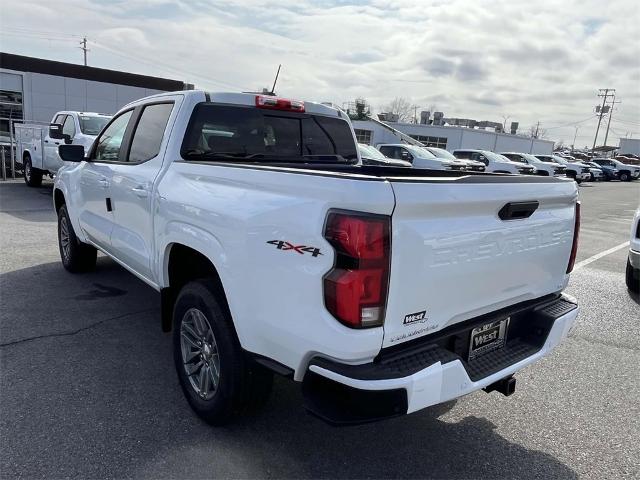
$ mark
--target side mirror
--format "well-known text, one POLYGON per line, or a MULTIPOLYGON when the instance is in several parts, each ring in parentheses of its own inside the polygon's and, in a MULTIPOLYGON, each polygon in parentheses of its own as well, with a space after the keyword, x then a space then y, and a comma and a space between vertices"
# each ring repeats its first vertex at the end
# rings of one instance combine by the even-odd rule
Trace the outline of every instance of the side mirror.
POLYGON ((489 165, 489 161, 487 159, 484 155, 481 155, 479 158, 479 160, 487 166, 489 165))
POLYGON ((84 147, 81 145, 65 145, 67 144, 58 146, 59 157, 64 161, 79 163, 85 160, 84 151, 84 147))
POLYGON ((62 134, 65 144, 72 144, 73 139, 72 139, 70 135, 66 134, 62 134))
POLYGON ((62 139, 65 137, 62 132, 63 126, 62 124, 51 123, 49 129, 49 137, 53 139, 62 139))
POLYGON ((408 152, 404 150, 401 153, 401 159, 407 161, 411 161, 413 160, 413 156, 408 152))

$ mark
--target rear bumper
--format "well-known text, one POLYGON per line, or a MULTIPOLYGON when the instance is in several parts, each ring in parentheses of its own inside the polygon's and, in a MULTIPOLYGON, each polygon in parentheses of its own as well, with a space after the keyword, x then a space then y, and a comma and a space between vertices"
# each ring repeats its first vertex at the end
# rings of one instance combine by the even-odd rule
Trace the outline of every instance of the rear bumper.
POLYGON ((408 342, 408 346, 401 351, 383 352, 372 363, 363 365, 347 365, 323 358, 312 359, 303 383, 306 409, 331 423, 360 423, 409 413, 474 392, 509 376, 546 355, 566 337, 574 323, 578 310, 575 300, 563 295, 528 304, 523 308, 470 320, 448 334, 423 337, 419 343, 408 342), (471 329, 503 317, 506 313, 511 319, 504 348, 483 355, 469 364, 466 359, 471 329))

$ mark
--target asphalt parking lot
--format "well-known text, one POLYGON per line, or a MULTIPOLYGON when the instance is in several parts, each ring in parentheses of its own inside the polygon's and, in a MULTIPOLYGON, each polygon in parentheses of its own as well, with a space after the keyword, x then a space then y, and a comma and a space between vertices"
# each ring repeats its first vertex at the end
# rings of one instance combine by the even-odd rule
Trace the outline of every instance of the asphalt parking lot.
POLYGON ((356 427, 334 428, 305 413, 298 386, 278 378, 270 402, 261 414, 224 428, 212 428, 195 417, 182 395, 172 362, 170 337, 160 331, 158 294, 106 257, 100 257, 95 273, 75 276, 64 271, 59 260, 50 182, 39 189, 29 189, 20 181, 0 182, 0 473, 3 478, 101 477, 216 478, 615 478, 640 476, 640 300, 629 296, 623 279, 631 219, 640 201, 640 181, 587 184, 579 187, 583 208, 580 250, 568 292, 578 298, 582 309, 570 338, 548 357, 519 373, 517 391, 512 397, 477 392, 459 400, 404 417, 356 427), (619 245, 619 249, 592 262, 594 255, 619 245))

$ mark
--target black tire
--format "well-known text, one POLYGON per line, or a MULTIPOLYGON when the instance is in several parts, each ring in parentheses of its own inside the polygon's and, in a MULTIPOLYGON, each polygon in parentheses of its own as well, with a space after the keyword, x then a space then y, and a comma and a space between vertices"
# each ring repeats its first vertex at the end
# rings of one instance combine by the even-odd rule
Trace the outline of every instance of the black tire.
POLYGON ((620 181, 630 181, 631 179, 630 175, 626 172, 620 172, 619 177, 620 181))
MULTIPOLYGON (((266 403, 271 392, 273 381, 273 373, 252 361, 242 350, 229 314, 221 299, 213 281, 202 279, 187 283, 179 292, 173 311, 173 348, 174 362, 183 392, 193 410, 206 422, 213 425, 224 425, 239 415, 257 409, 266 403), (211 377, 207 378, 208 385, 216 385, 209 398, 203 398, 192 383, 186 369, 190 368, 194 383, 205 367, 203 361, 208 366, 214 364, 213 357, 203 357, 204 349, 197 353, 198 346, 187 343, 188 354, 194 355, 192 362, 184 362, 182 332, 183 322, 189 323, 189 316, 194 310, 203 314, 213 335, 213 342, 209 341, 209 352, 216 351, 218 366, 209 370, 219 373, 217 386, 211 377)), ((202 395, 206 396, 206 386, 202 395)), ((205 335, 200 339, 204 343, 205 335)))
POLYGON ((627 287, 631 292, 636 293, 640 293, 640 269, 634 269, 630 262, 627 258, 626 275, 626 281, 627 287))
POLYGON ((97 250, 92 246, 79 241, 74 232, 67 210, 66 205, 62 205, 58 211, 58 241, 60 254, 62 263, 65 269, 72 273, 78 273, 87 272, 95 269, 97 254, 97 250), (67 242, 63 242, 66 238, 67 242))
POLYGON ((32 162, 30 157, 27 153, 23 161, 24 173, 24 179, 27 186, 32 187, 40 187, 42 183, 43 176, 43 172, 40 170, 32 167, 32 162))

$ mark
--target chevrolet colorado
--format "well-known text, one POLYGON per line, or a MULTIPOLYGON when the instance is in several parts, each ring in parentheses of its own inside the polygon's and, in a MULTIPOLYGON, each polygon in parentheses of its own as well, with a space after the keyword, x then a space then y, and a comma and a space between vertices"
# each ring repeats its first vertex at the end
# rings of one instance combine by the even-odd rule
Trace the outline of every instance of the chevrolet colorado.
POLYGON ((82 146, 64 145, 58 149, 66 164, 55 178, 54 195, 61 262, 70 273, 94 269, 98 249, 160 292, 162 329, 173 332, 174 361, 181 387, 192 408, 205 420, 216 425, 266 401, 275 372, 301 383, 307 410, 332 423, 358 423, 409 413, 482 389, 510 394, 515 386, 514 373, 544 356, 567 335, 578 313, 576 301, 562 293, 575 261, 579 223, 576 183, 558 178, 361 165, 351 121, 341 111, 319 104, 266 95, 215 93, 191 91, 157 95, 131 103, 118 112, 97 138, 86 157, 82 146))

